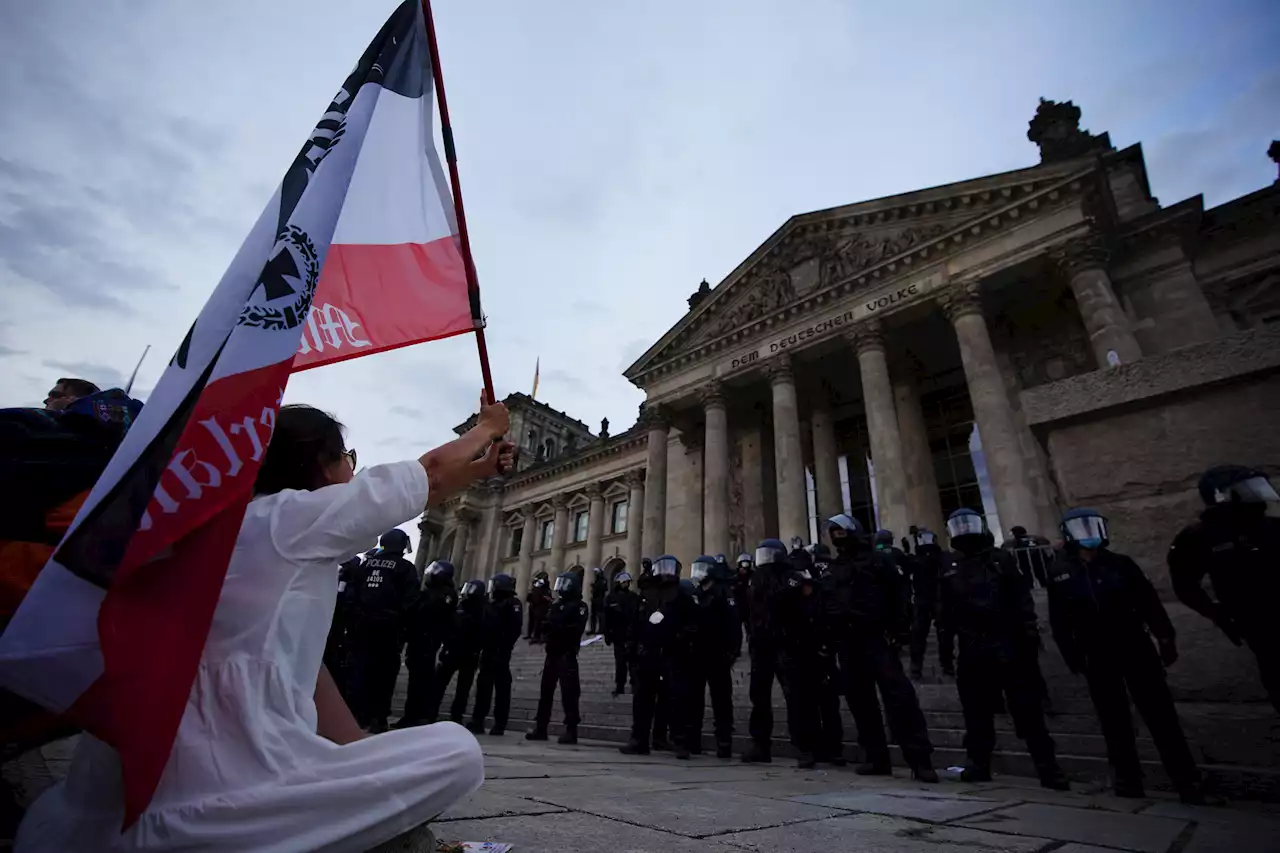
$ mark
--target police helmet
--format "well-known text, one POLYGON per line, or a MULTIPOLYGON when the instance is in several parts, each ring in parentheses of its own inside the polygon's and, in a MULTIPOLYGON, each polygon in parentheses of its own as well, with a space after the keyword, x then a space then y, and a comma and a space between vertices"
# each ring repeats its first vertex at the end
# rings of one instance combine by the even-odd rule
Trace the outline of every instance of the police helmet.
POLYGON ((765 539, 760 542, 755 555, 755 565, 763 566, 785 562, 789 552, 779 539, 765 539))
POLYGON ((892 548, 894 541, 894 536, 891 530, 885 529, 878 529, 874 535, 874 544, 877 549, 892 548))
POLYGON ((937 546, 937 537, 932 531, 926 528, 920 528, 915 533, 915 543, 917 547, 937 546))
POLYGON ((603 575, 603 569, 599 567, 593 567, 592 571, 594 575, 601 576, 603 575))
POLYGON ((857 519, 843 513, 832 517, 826 521, 829 533, 838 538, 844 536, 858 537, 863 535, 863 529, 857 519))
POLYGON ((977 535, 987 534, 987 527, 985 518, 974 510, 967 508, 959 508, 950 514, 947 521, 948 534, 953 541, 961 536, 977 535))
POLYGON ((1198 486, 1200 494, 1206 506, 1213 506, 1236 503, 1274 503, 1280 501, 1276 491, 1265 474, 1257 469, 1235 465, 1224 465, 1208 469, 1200 478, 1198 486))
POLYGON ((1084 508, 1071 509, 1064 514, 1060 526, 1065 541, 1074 543, 1086 549, 1096 549, 1109 544, 1107 520, 1095 510, 1084 508))
POLYGON ((650 558, 644 557, 641 561, 641 574, 652 574, 652 568, 653 562, 650 558))
POLYGON ((615 585, 630 584, 633 579, 629 572, 621 571, 614 578, 615 585))
POLYGON ((432 562, 426 570, 425 574, 429 581, 437 583, 451 582, 454 576, 454 567, 451 562, 444 560, 438 560, 432 562))
POLYGON ((698 590, 694 581, 690 579, 681 578, 678 582, 679 587, 683 592, 695 597, 696 598, 698 590))
POLYGON ((691 565, 690 578, 695 584, 699 584, 704 580, 712 577, 714 573, 714 569, 717 564, 714 558, 706 555, 701 555, 695 559, 691 565))
POLYGON ((750 569, 754 567, 754 563, 752 555, 748 553, 741 553, 737 559, 737 567, 740 569, 750 569))
POLYGON ((812 575, 808 569, 793 569, 786 575, 786 582, 789 588, 799 588, 806 584, 812 583, 812 575))
POLYGON ((485 588, 485 583, 477 579, 473 579, 464 583, 459 593, 459 598, 468 598, 483 595, 485 588))
POLYGON ((655 577, 662 580, 675 579, 679 577, 681 566, 680 561, 675 557, 668 554, 660 557, 652 563, 651 574, 655 577))
POLYGON ((408 534, 398 528, 394 528, 382 534, 379 541, 380 547, 386 550, 397 552, 402 554, 411 551, 410 539, 408 534))
POLYGON ((488 585, 488 592, 492 596, 498 593, 505 593, 514 594, 516 591, 516 581, 514 577, 508 574, 503 573, 499 573, 489 580, 488 585))
POLYGON ((561 598, 573 598, 580 595, 580 586, 578 576, 573 572, 567 572, 559 575, 556 580, 554 590, 561 598))

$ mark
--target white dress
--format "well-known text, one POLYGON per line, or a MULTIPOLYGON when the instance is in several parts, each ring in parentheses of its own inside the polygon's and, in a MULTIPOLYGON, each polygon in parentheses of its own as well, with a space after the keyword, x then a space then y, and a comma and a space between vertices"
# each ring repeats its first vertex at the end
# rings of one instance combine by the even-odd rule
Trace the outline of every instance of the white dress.
POLYGON ((20 828, 14 849, 19 853, 121 851, 364 851, 431 819, 483 783, 483 760, 476 739, 460 725, 445 723, 390 732, 341 746, 318 736, 314 691, 337 594, 337 564, 367 548, 377 535, 419 514, 427 501, 428 481, 420 462, 410 461, 369 468, 349 483, 310 491, 288 491, 255 499, 249 504, 175 744, 150 808, 121 836, 123 805, 119 760, 113 748, 84 735, 65 779, 34 802, 20 828))

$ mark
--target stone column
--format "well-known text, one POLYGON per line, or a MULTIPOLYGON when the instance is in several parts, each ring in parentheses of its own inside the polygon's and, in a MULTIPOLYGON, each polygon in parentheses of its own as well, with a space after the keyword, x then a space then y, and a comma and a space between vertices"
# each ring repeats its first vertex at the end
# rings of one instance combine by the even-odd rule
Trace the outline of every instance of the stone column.
POLYGON ((796 388, 789 355, 784 353, 771 361, 768 367, 772 397, 779 537, 786 545, 793 536, 808 539, 807 503, 796 388))
POLYGON ((874 467, 879 509, 879 526, 892 530, 897 538, 905 533, 909 523, 907 507, 902 447, 883 337, 878 323, 869 322, 861 325, 852 335, 860 370, 872 462, 874 467))
MULTIPOLYGON (((944 523, 932 454, 929 444, 925 419, 921 404, 917 374, 914 369, 907 369, 893 384, 894 399, 903 454, 903 465, 908 522, 940 534, 944 523)), ((895 531, 899 537, 906 535, 905 531, 895 531)))
POLYGON ((726 402, 718 383, 714 383, 704 391, 702 399, 705 416, 703 521, 703 551, 708 554, 726 553, 729 549, 729 502, 730 454, 726 402))
POLYGON ((939 299, 956 332, 969 393, 1002 528, 1006 530, 1015 525, 1030 525, 1036 522, 1036 508, 1016 431, 1014 418, 982 309, 977 284, 955 286, 939 299))
POLYGON ((1099 236, 1092 234, 1069 242, 1051 251, 1050 255, 1069 282, 1079 308, 1098 366, 1105 369, 1112 365, 1111 352, 1121 365, 1137 360, 1142 354, 1127 317, 1115 294, 1106 268, 1107 254, 1099 236))
POLYGON ((629 488, 629 496, 627 512, 626 569, 634 578, 638 578, 642 553, 642 536, 645 528, 644 519, 645 493, 645 475, 643 470, 636 469, 626 474, 626 482, 629 488))
POLYGON ((468 571, 464 564, 465 557, 467 550, 471 525, 477 517, 473 511, 460 507, 455 513, 456 525, 453 547, 449 561, 454 565, 456 575, 460 580, 470 577, 473 573, 468 571))
POLYGON ((759 541, 765 538, 766 525, 763 430, 756 416, 756 421, 743 430, 740 439, 742 466, 743 502, 743 550, 753 553, 759 541))
POLYGON ((642 556, 652 558, 660 557, 665 546, 667 490, 667 458, 669 423, 660 408, 646 406, 643 415, 648 431, 646 474, 645 479, 642 540, 642 556))
POLYGON ((597 482, 587 486, 586 492, 590 500, 588 530, 586 549, 585 568, 589 571, 600 566, 605 509, 605 503, 601 487, 597 482))
POLYGON ((843 498, 841 490, 836 436, 834 423, 828 402, 822 398, 815 407, 811 415, 811 420, 817 512, 820 520, 819 529, 823 528, 822 521, 843 512, 843 498))
POLYGON ((414 560, 415 568, 420 582, 428 564, 428 557, 430 550, 431 531, 427 525, 424 513, 424 517, 417 525, 420 533, 417 551, 414 560))
POLYGON ((517 573, 517 591, 522 600, 527 593, 532 579, 533 555, 537 530, 537 521, 534 515, 534 504, 529 504, 522 507, 523 521, 522 534, 517 573))
POLYGON ((550 565, 556 577, 565 570, 564 560, 565 546, 568 524, 568 517, 567 498, 563 495, 557 495, 552 498, 552 504, 555 510, 552 545, 550 553, 550 565))

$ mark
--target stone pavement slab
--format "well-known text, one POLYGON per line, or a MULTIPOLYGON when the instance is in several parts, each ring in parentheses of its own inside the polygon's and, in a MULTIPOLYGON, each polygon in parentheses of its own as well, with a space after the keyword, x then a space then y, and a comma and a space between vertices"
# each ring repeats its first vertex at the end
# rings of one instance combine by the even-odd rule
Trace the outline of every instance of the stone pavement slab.
POLYGON ((1098 793, 1092 794, 1079 792, 1074 789, 1070 792, 1059 792, 1041 788, 1038 784, 1034 787, 1002 787, 988 786, 973 792, 972 796, 988 799, 1001 799, 1028 802, 1038 802, 1050 804, 1127 813, 1134 813, 1150 807, 1156 800, 1152 799, 1138 799, 1117 797, 1109 793, 1098 793))
POLYGON ((1049 845, 1050 839, 1005 835, 949 826, 935 826, 887 816, 862 814, 808 822, 793 825, 719 836, 716 840, 767 853, 813 853, 817 851, 883 853, 940 853, 951 850, 967 853, 1034 853, 1049 845))
POLYGON ((980 799, 973 797, 948 796, 944 794, 924 796, 913 790, 874 792, 850 790, 831 793, 793 797, 791 801, 847 810, 902 817, 937 823, 947 822, 1014 805, 1017 801, 980 799))
POLYGON ((1073 841, 1147 853, 1165 853, 1188 825, 1187 821, 1178 819, 1118 813, 1045 804, 1029 803, 961 820, 961 824, 983 830, 1067 841, 1073 841))
POLYGON ((502 816, 537 815, 566 811, 563 807, 541 803, 528 799, 494 792, 486 787, 482 787, 460 803, 456 804, 437 818, 435 822, 496 817, 502 816))
POLYGON ((504 841, 515 844, 514 853, 596 853, 743 853, 742 848, 711 841, 692 840, 668 833, 579 813, 570 812, 565 814, 541 816, 522 816, 473 821, 459 821, 442 824, 437 827, 437 834, 441 841, 504 841))
POLYGON ((662 780, 642 778, 619 774, 614 776, 578 776, 531 779, 500 779, 485 783, 484 789, 511 796, 524 797, 566 807, 576 807, 590 799, 604 801, 627 798, 639 793, 661 790, 675 791, 678 787, 662 780))
POLYGON ((600 816, 694 838, 820 819, 840 814, 838 810, 798 803, 752 797, 740 794, 725 792, 713 787, 644 792, 623 798, 603 797, 575 801, 576 809, 600 816))
POLYGON ((1280 853, 1280 834, 1248 826, 1231 826, 1215 823, 1200 824, 1191 836, 1186 846, 1182 848, 1181 853, 1280 853))

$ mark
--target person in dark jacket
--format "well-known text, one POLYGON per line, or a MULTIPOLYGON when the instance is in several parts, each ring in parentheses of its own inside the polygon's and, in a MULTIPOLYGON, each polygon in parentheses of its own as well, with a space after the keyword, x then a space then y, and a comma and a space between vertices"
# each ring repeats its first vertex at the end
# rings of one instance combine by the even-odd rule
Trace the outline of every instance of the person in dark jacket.
POLYGON ((348 685, 350 673, 352 604, 357 583, 361 581, 362 559, 358 556, 339 565, 339 578, 334 613, 323 657, 323 663, 330 673, 340 694, 350 707, 355 702, 348 685))
POLYGON ((496 700, 493 726, 488 733, 492 736, 504 735, 509 715, 512 679, 510 665, 513 648, 520 637, 523 624, 523 608, 517 595, 515 578, 508 574, 501 573, 494 576, 488 583, 489 600, 484 609, 482 629, 482 644, 475 704, 471 720, 467 727, 475 734, 483 733, 485 720, 490 708, 490 702, 496 687, 496 700))
POLYGON ((601 632, 606 621, 605 610, 605 600, 609 587, 608 581, 604 576, 603 569, 595 566, 592 570, 591 588, 591 607, 589 621, 588 633, 594 635, 601 632))
POLYGON ((939 573, 943 552, 933 531, 921 528, 914 533, 915 568, 911 579, 914 598, 912 631, 910 647, 911 677, 915 679, 923 678, 923 664, 931 626, 936 623, 939 662, 944 675, 955 677, 954 651, 954 636, 937 618, 939 587, 939 573))
POLYGON ((632 657, 632 646, 636 629, 635 621, 637 617, 639 605, 639 596, 631 590, 632 576, 625 570, 615 575, 613 587, 605 601, 604 637, 606 644, 612 647, 615 664, 615 685, 612 695, 616 697, 624 693, 629 673, 634 688, 634 661, 632 657))
POLYGON ((542 643, 544 639, 543 629, 545 620, 552 603, 552 592, 548 576, 545 571, 538 571, 534 576, 526 600, 528 615, 528 630, 525 638, 532 644, 542 643))
POLYGON ((1179 721, 1165 677, 1165 668, 1178 660, 1174 628, 1152 584, 1133 560, 1110 550, 1106 519, 1093 510, 1077 509, 1066 513, 1061 524, 1065 549, 1049 572, 1048 594, 1052 634, 1071 672, 1085 675, 1107 747, 1117 797, 1146 797, 1129 704, 1131 697, 1155 743, 1171 781, 1185 802, 1202 802, 1199 773, 1179 721), (1148 634, 1156 639, 1158 654, 1148 634))
POLYGON ((354 620, 352 635, 353 650, 350 689, 356 700, 355 716, 360 724, 375 733, 386 731, 392 696, 400 668, 405 629, 417 603, 417 575, 413 564, 402 557, 409 546, 409 536, 397 528, 382 535, 378 552, 363 562, 351 601, 354 620))
POLYGON ((749 651, 751 660, 749 694, 752 707, 749 719, 750 744, 740 757, 744 763, 770 763, 773 730, 772 695, 774 680, 782 681, 780 637, 782 632, 777 613, 783 588, 792 567, 788 550, 779 539, 765 539, 757 548, 747 596, 750 619, 748 631, 749 651))
POLYGON ((732 666, 741 653, 742 631, 733 589, 733 572, 724 561, 701 555, 691 566, 690 579, 696 590, 697 611, 696 646, 691 657, 690 718, 686 743, 691 754, 700 754, 706 695, 709 688, 714 721, 714 731, 717 758, 730 758, 732 754, 733 719, 732 666))
POLYGON ((750 637, 751 625, 750 602, 750 583, 754 568, 754 561, 751 554, 745 553, 739 555, 736 562, 736 572, 734 580, 734 596, 738 606, 743 631, 750 637))
POLYGON ((462 723, 470 697, 470 693, 482 650, 485 604, 485 582, 471 579, 461 586, 452 630, 441 647, 434 685, 434 692, 426 715, 428 722, 435 722, 438 718, 440 704, 451 680, 457 674, 457 683, 450 711, 450 719, 456 723, 462 723))
POLYGON ((1184 604, 1212 621, 1236 647, 1246 643, 1255 655, 1263 686, 1276 710, 1280 715, 1280 634, 1275 625, 1275 606, 1280 597, 1280 510, 1280 499, 1266 475, 1260 470, 1234 465, 1209 468, 1200 479, 1199 490, 1206 507, 1198 521, 1176 534, 1166 559, 1174 592, 1184 604), (1203 586, 1206 575, 1213 590, 1212 598, 1203 586))
POLYGON ((526 740, 541 741, 547 738, 556 685, 559 684, 564 712, 565 729, 557 741, 562 744, 577 744, 577 726, 580 722, 579 707, 580 688, 578 662, 580 646, 588 618, 588 607, 582 600, 580 581, 575 573, 564 573, 557 578, 555 588, 557 599, 548 611, 545 627, 546 655, 541 677, 540 694, 534 729, 526 735, 526 740))
POLYGON ((641 599, 636 625, 636 674, 633 693, 632 732, 627 744, 619 749, 625 754, 649 754, 652 734, 656 727, 659 702, 665 705, 664 721, 673 738, 676 758, 688 759, 690 755, 686 741, 689 687, 686 668, 693 651, 698 605, 680 587, 680 563, 674 556, 664 555, 654 561, 647 579, 642 578, 641 599))
POLYGON ((406 659, 409 675, 404 713, 395 726, 400 728, 427 724, 436 690, 435 685, 438 654, 442 645, 452 632, 458 595, 454 582, 455 571, 451 562, 440 560, 430 564, 424 573, 422 590, 410 619, 406 659))
POLYGON ((861 775, 890 775, 890 755, 876 688, 883 697, 888 725, 915 779, 931 783, 939 781, 932 765, 932 745, 914 687, 902 667, 898 649, 909 634, 905 598, 908 589, 892 555, 871 550, 857 520, 842 513, 827 520, 827 531, 836 555, 830 566, 825 598, 844 683, 846 699, 857 726, 859 743, 867 760, 855 770, 861 775))
POLYGON ((838 696, 829 682, 832 652, 824 607, 809 569, 791 568, 778 595, 777 622, 780 628, 778 643, 791 743, 798 751, 797 768, 812 769, 819 759, 842 765, 842 726, 839 716, 838 696))
POLYGON ((982 782, 991 780, 991 757, 995 744, 994 719, 1002 694, 1019 736, 1025 741, 1043 787, 1066 791, 1070 786, 1056 759, 1054 742, 1046 727, 1041 698, 1029 668, 1029 649, 1038 649, 1039 639, 1031 588, 1008 553, 996 549, 983 517, 974 511, 963 507, 952 513, 947 522, 953 550, 944 557, 940 575, 940 621, 959 637, 958 687, 966 728, 964 744, 970 760, 961 775, 963 781, 982 782))

